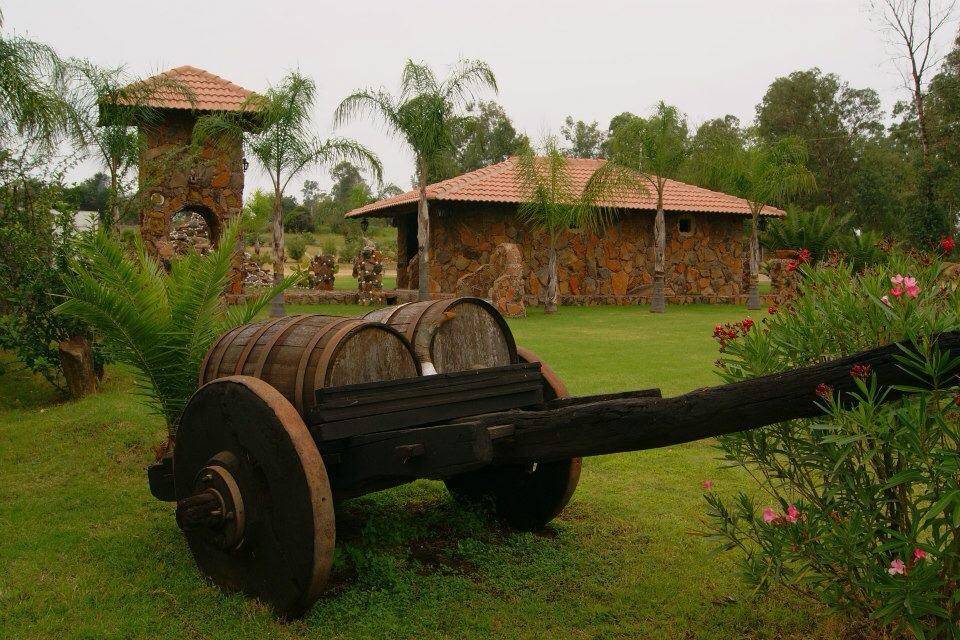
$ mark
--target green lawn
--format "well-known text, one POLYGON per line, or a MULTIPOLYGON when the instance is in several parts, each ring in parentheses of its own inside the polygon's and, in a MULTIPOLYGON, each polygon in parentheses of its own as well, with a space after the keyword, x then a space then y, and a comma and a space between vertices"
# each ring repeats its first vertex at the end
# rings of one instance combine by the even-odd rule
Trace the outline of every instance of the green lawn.
MULTIPOLYGON (((425 481, 351 501, 338 512, 338 546, 331 591, 300 623, 278 624, 264 607, 241 596, 226 596, 206 585, 193 565, 173 519, 173 506, 152 500, 142 471, 164 429, 129 392, 129 376, 113 367, 103 393, 76 403, 59 402, 40 382, 12 372, 0 377, 0 638, 584 638, 828 638, 840 635, 839 623, 820 608, 783 592, 755 600, 740 582, 733 556, 714 554, 712 544, 695 534, 703 528, 701 481, 711 478, 725 495, 751 486, 743 473, 722 469, 709 442, 586 460, 579 489, 565 512, 542 534, 514 534, 454 505, 440 483, 425 481)), ((745 316, 740 307, 690 306, 651 316, 646 307, 563 308, 551 318, 534 309, 529 318, 510 321, 518 341, 546 358, 577 394, 660 386, 667 395, 714 383, 712 326, 745 316)), ((367 308, 327 306, 293 309, 352 315, 367 308)))

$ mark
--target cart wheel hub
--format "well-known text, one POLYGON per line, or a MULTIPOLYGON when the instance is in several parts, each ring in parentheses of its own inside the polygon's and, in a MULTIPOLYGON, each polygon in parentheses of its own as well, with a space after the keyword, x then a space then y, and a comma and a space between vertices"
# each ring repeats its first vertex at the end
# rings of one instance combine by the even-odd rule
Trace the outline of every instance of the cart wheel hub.
POLYGON ((226 550, 236 550, 242 545, 246 522, 243 497, 237 481, 228 469, 229 463, 235 459, 232 454, 224 452, 216 455, 198 472, 193 494, 182 500, 178 501, 176 515, 178 525, 185 531, 205 532, 211 542, 226 550))

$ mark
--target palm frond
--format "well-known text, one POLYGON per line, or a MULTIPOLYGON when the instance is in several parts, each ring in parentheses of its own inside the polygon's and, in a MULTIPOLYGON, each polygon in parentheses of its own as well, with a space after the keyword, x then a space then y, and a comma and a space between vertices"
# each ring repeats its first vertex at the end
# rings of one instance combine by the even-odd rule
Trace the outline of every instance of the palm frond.
POLYGON ((476 91, 484 89, 491 89, 495 94, 498 90, 497 81, 491 69, 485 62, 473 60, 461 60, 454 67, 450 75, 443 84, 440 92, 446 100, 461 105, 473 99, 476 91))
POLYGON ((228 281, 239 235, 238 222, 227 227, 219 245, 209 256, 189 255, 173 259, 170 273, 166 274, 155 260, 148 256, 139 242, 136 258, 127 257, 117 239, 102 233, 79 245, 77 258, 71 263, 71 277, 66 279, 66 300, 57 307, 58 312, 79 318, 95 328, 120 361, 133 367, 138 373, 138 387, 152 409, 163 415, 173 436, 185 403, 196 389, 198 369, 204 355, 218 335, 239 323, 250 321, 273 296, 297 282, 299 276, 291 276, 241 307, 233 309, 220 299, 228 281))
POLYGON ((412 97, 426 93, 436 93, 438 89, 436 77, 430 67, 422 63, 417 63, 412 60, 408 59, 405 64, 401 76, 401 95, 403 99, 408 99, 412 97))

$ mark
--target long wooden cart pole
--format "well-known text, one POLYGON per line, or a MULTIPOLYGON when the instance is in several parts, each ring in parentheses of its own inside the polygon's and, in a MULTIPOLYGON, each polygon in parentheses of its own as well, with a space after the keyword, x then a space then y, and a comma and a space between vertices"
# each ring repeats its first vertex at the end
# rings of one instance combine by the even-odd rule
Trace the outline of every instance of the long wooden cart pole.
MULTIPOLYGON (((526 411, 516 410, 473 417, 462 420, 487 427, 493 441, 493 464, 510 464, 540 462, 668 446, 751 429, 798 418, 812 417, 822 413, 816 391, 819 384, 829 385, 844 396, 856 388, 850 371, 854 364, 869 365, 879 384, 885 386, 921 386, 925 385, 904 369, 896 357, 905 355, 903 346, 892 344, 840 359, 736 383, 697 390, 672 398, 632 397, 583 397, 541 410, 526 411)), ((960 355, 960 332, 948 332, 934 338, 940 349, 960 355)), ((886 397, 886 402, 901 397, 901 392, 891 391, 886 397)))

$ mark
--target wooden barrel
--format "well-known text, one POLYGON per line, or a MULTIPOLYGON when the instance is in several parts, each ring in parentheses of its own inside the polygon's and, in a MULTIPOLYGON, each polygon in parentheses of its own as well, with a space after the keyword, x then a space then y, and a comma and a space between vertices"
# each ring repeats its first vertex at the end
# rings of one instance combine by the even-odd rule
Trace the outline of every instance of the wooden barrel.
POLYGON ((239 326, 221 336, 208 352, 200 369, 199 380, 201 385, 223 376, 246 375, 265 380, 290 401, 302 414, 315 404, 314 390, 318 388, 421 376, 421 368, 409 343, 395 328, 371 320, 312 314, 290 316, 239 326))
POLYGON ((390 325, 403 334, 411 344, 426 373, 445 373, 518 363, 515 341, 509 328, 502 316, 491 304, 479 298, 464 297, 459 298, 409 303, 375 310, 364 317, 390 325))

